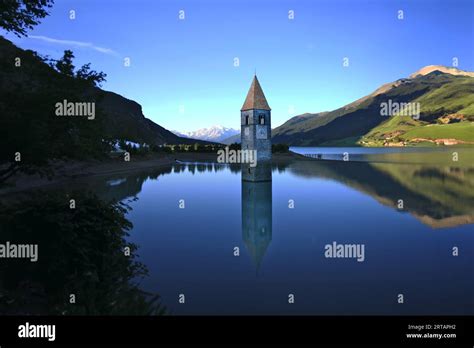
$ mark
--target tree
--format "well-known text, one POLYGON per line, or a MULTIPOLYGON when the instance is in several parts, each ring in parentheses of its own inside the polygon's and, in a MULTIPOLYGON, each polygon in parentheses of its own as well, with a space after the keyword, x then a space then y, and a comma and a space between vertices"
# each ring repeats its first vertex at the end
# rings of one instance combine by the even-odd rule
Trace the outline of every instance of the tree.
POLYGON ((48 10, 54 4, 54 0, 2 0, 1 4, 2 8, 0 11, 0 27, 4 29, 8 32, 13 32, 17 37, 26 36, 26 31, 33 28, 34 26, 39 24, 41 19, 45 18, 49 14, 48 10))
POLYGON ((73 55, 72 51, 66 52, 58 67, 64 73, 57 73, 56 64, 50 61, 49 65, 43 64, 45 60, 32 52, 25 51, 22 57, 22 66, 21 73, 28 77, 32 86, 41 86, 41 88, 31 88, 23 83, 23 79, 14 65, 5 63, 8 55, 0 56, 0 81, 9 81, 0 85, 0 138, 2 142, 0 149, 0 185, 19 172, 30 174, 37 174, 49 176, 54 174, 53 168, 49 165, 55 160, 103 158, 109 153, 110 147, 104 137, 104 124, 100 108, 96 112, 96 118, 93 123, 85 118, 55 117, 55 106, 58 101, 66 100, 77 101, 86 98, 92 102, 98 102, 101 93, 90 93, 90 81, 86 82, 76 77, 72 63, 73 55))
POLYGON ((101 87, 102 83, 102 82, 106 81, 105 77, 108 76, 103 72, 97 72, 93 70, 90 69, 90 67, 91 63, 88 63, 84 65, 76 72, 76 78, 87 82, 95 86, 101 87))
POLYGON ((72 77, 85 82, 91 85, 100 87, 103 82, 104 82, 107 75, 103 72, 98 72, 90 69, 91 63, 87 63, 75 72, 75 67, 73 63, 75 56, 71 50, 65 50, 62 58, 58 60, 50 59, 50 66, 60 73, 67 76, 72 77))
POLYGON ((289 146, 286 144, 272 144, 272 152, 275 153, 285 153, 289 152, 289 146))
POLYGON ((72 62, 75 57, 72 51, 70 50, 65 50, 62 58, 58 60, 52 60, 53 64, 54 63, 53 67, 59 72, 64 75, 65 75, 73 77, 74 75, 74 71, 75 67, 72 62))

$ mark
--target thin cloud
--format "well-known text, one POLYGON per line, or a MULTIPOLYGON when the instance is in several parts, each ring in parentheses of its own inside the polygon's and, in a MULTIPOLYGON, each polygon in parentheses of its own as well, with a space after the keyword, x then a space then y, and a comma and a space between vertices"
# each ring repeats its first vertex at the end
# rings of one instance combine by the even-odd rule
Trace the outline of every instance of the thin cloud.
POLYGON ((27 37, 30 39, 40 40, 44 42, 48 42, 48 43, 64 45, 76 47, 88 48, 104 54, 107 54, 115 56, 120 56, 117 52, 111 49, 98 46, 94 45, 93 43, 77 41, 56 39, 44 36, 31 35, 27 37))

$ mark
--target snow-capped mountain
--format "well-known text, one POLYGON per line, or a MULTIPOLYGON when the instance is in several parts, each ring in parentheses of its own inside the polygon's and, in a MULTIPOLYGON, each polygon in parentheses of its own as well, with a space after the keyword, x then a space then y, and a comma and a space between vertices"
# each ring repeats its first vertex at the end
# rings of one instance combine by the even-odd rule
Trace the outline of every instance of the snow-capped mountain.
POLYGON ((241 132, 235 129, 217 125, 218 126, 213 126, 209 128, 203 128, 195 131, 187 132, 171 131, 175 134, 182 137, 197 139, 202 140, 215 142, 219 142, 241 132))

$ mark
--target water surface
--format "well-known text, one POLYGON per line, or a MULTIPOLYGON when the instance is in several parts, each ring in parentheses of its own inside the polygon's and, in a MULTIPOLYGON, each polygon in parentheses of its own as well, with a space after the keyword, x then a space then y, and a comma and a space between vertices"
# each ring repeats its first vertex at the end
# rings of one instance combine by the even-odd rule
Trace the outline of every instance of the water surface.
POLYGON ((474 168, 470 159, 472 150, 459 150, 461 160, 452 162, 451 151, 428 152, 426 164, 420 156, 414 161, 393 160, 370 162, 307 160, 290 160, 267 168, 271 181, 254 182, 242 181, 240 165, 204 164, 180 164, 151 171, 78 180, 72 185, 96 192, 101 197, 126 202, 132 209, 126 216, 133 224, 129 239, 138 245, 139 260, 147 266, 150 274, 139 281, 143 290, 161 295, 163 304, 174 314, 312 314, 316 315, 383 314, 435 315, 474 314, 474 168), (325 258, 325 246, 334 243, 364 245, 365 254, 362 263, 353 258, 325 258), (404 296, 404 304, 397 303, 399 293, 404 296), (290 294, 294 295, 294 303, 287 302, 290 294), (180 294, 185 296, 185 303, 179 303, 180 294))

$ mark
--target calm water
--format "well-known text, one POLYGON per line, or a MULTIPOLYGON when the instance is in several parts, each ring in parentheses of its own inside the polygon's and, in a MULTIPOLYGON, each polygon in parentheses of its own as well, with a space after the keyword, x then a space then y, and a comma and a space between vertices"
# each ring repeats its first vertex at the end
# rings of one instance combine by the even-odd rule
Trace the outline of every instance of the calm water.
POLYGON ((434 147, 430 148, 416 147, 350 147, 290 147, 291 151, 302 154, 310 153, 333 154, 340 154, 346 152, 353 154, 376 154, 399 153, 415 153, 444 152, 448 152, 453 150, 448 147, 434 147))
POLYGON ((308 156, 309 155, 317 159, 332 160, 340 160, 380 162, 396 162, 403 163, 412 162, 425 163, 433 162, 439 164, 439 161, 444 161, 449 160, 451 163, 452 153, 461 151, 466 158, 464 158, 465 161, 469 160, 474 161, 472 149, 466 148, 434 147, 386 147, 382 148, 358 147, 291 147, 290 150, 297 153, 308 156))
POLYGON ((149 292, 160 294, 164 305, 174 314, 313 314, 322 315, 357 314, 474 314, 474 169, 471 149, 459 151, 459 161, 452 162, 452 151, 437 153, 424 164, 418 154, 415 161, 382 163, 327 161, 288 161, 266 169, 271 181, 257 183, 242 181, 240 166, 183 164, 147 172, 96 178, 75 182, 76 186, 87 188, 104 198, 122 200, 132 208, 127 217, 134 225, 129 238, 138 245, 139 260, 149 268, 149 275, 140 280, 140 287, 149 292), (364 262, 352 258, 325 258, 325 246, 334 242, 364 245, 364 262), (404 294, 404 304, 397 303, 398 294, 404 294), (186 296, 184 305, 177 302, 180 294, 186 296), (288 304, 289 293, 294 295, 294 303, 288 304), (459 256, 453 256, 453 247, 459 248, 459 256), (235 257, 236 247, 241 254, 235 257))

